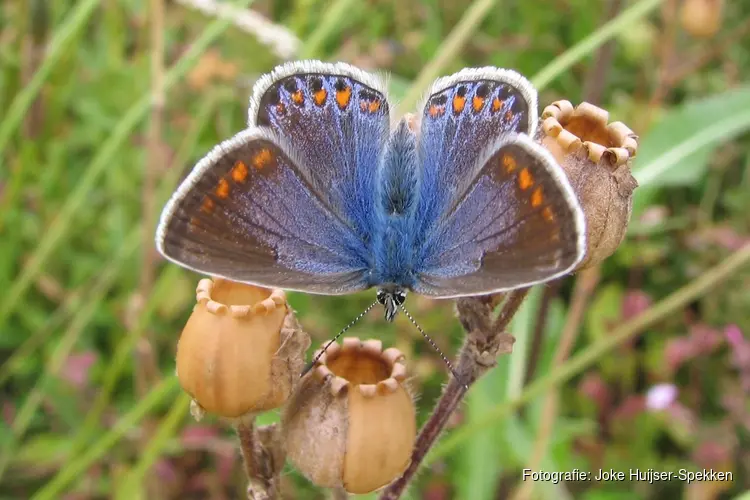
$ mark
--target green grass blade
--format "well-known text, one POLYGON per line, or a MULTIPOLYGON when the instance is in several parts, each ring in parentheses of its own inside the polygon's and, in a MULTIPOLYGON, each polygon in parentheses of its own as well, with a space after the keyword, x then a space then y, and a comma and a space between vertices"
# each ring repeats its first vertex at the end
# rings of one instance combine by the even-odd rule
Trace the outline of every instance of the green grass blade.
MULTIPOLYGON (((88 20, 102 0, 85 0, 76 3, 74 9, 47 45, 47 53, 43 61, 29 82, 12 101, 8 108, 0 125, 0 152, 4 151, 9 141, 26 115, 29 108, 40 91, 44 83, 68 47, 69 42, 85 27, 88 20)), ((2 167, 3 158, 0 154, 0 167, 2 167)))
POLYGON ((169 397, 173 397, 179 387, 176 377, 169 377, 160 382, 107 432, 81 455, 70 461, 57 475, 32 497, 32 500, 51 500, 60 497, 66 486, 77 478, 81 477, 88 467, 104 456, 109 449, 113 446, 138 424, 141 420, 159 404, 169 397))
POLYGON ((615 36, 621 33, 639 19, 645 16, 658 7, 662 0, 642 0, 622 12, 615 18, 603 25, 594 32, 557 57, 530 79, 539 90, 543 88, 574 64, 593 52, 615 36))
POLYGON ((359 0, 338 0, 330 6, 322 17, 323 21, 313 32, 301 46, 299 57, 301 59, 307 59, 319 56, 325 43, 344 23, 347 16, 351 16, 352 11, 359 0))
POLYGON ((120 487, 113 497, 117 500, 129 500, 137 497, 137 493, 144 483, 144 478, 153 464, 158 460, 168 445, 171 438, 179 432, 179 427, 188 414, 191 400, 189 396, 183 393, 177 399, 161 422, 155 433, 151 435, 147 446, 140 452, 138 461, 135 466, 120 483, 120 487))
MULTIPOLYGON (((66 332, 58 342, 56 348, 35 385, 25 399, 15 418, 11 427, 12 433, 12 440, 0 458, 0 481, 13 455, 12 450, 16 448, 28 429, 35 414, 44 397, 45 391, 51 381, 58 375, 70 353, 88 324, 98 310, 98 301, 91 301, 86 303, 82 309, 78 311, 66 332)), ((112 269, 117 270, 135 251, 138 246, 135 240, 121 247, 120 253, 112 259, 112 269)), ((104 277, 99 283, 99 287, 93 290, 94 296, 102 296, 104 289, 109 287, 118 273, 111 271, 106 271, 104 277)))
POLYGON ((458 23, 438 49, 436 55, 426 64, 417 77, 398 106, 399 115, 412 111, 417 105, 422 94, 431 82, 441 74, 444 69, 458 53, 475 31, 498 0, 475 0, 467 10, 458 23))
MULTIPOLYGON (((112 162, 117 152, 135 128, 147 115, 151 105, 151 95, 146 94, 134 104, 119 122, 108 139, 88 166, 79 181, 75 190, 70 196, 46 232, 18 277, 14 281, 0 305, 0 330, 4 325, 10 315, 21 302, 28 289, 68 232, 78 211, 83 207, 97 181, 112 162)), ((166 92, 193 67, 199 57, 222 32, 229 27, 231 20, 219 19, 211 23, 185 54, 169 71, 165 77, 164 88, 166 92)), ((241 0, 237 2, 237 7, 245 7, 251 4, 254 0, 241 0)))

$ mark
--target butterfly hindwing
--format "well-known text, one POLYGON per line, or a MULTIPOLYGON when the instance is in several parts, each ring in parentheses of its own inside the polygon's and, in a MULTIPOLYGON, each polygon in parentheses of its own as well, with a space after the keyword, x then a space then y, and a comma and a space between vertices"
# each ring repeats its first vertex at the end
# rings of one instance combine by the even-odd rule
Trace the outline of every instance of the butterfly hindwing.
POLYGON ((249 111, 249 126, 269 127, 296 150, 303 166, 310 167, 308 174, 312 182, 327 194, 329 204, 339 216, 348 220, 363 239, 368 242, 372 235, 374 220, 373 192, 375 187, 378 162, 388 137, 390 120, 388 103, 384 85, 377 78, 354 67, 343 63, 330 64, 314 61, 302 61, 282 65, 256 83, 249 111))
POLYGON ((504 134, 488 147, 480 157, 471 183, 442 222, 428 234, 420 255, 420 268, 415 288, 418 293, 443 297, 482 294, 501 291, 542 282, 567 273, 581 260, 585 246, 583 215, 563 171, 548 152, 524 134, 504 134))
POLYGON ((428 234, 420 256, 421 268, 414 290, 424 295, 449 296, 475 295, 505 290, 542 282, 567 273, 582 259, 584 250, 584 219, 573 192, 562 170, 549 153, 524 134, 504 134, 486 149, 480 157, 476 174, 461 199, 457 200, 444 222, 428 234))
POLYGON ((251 128, 220 144, 200 162, 183 182, 165 208, 157 232, 157 246, 166 257, 198 272, 265 286, 329 294, 347 293, 365 288, 366 253, 362 241, 348 222, 334 212, 325 196, 313 186, 301 161, 291 147, 269 130, 251 128))

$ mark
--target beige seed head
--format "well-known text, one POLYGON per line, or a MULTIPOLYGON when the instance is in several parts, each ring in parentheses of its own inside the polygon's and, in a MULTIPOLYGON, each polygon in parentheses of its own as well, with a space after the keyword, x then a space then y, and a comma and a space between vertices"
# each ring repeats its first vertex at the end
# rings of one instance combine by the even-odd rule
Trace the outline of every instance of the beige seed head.
POLYGON ((342 345, 333 344, 319 360, 315 368, 309 373, 284 409, 282 420, 288 459, 308 478, 317 485, 331 488, 342 487, 350 493, 361 494, 376 490, 390 483, 408 466, 416 433, 416 414, 412 399, 404 385, 406 371, 402 354, 395 348, 383 350, 379 340, 361 341, 357 338, 345 338, 342 345))
POLYGON ((199 282, 196 292, 196 304, 178 342, 176 364, 180 384, 203 410, 225 417, 238 417, 249 412, 259 412, 279 407, 286 401, 298 382, 304 363, 304 353, 310 344, 309 337, 301 330, 288 306, 284 292, 218 279, 204 279, 199 282))
POLYGON ((541 126, 538 130, 536 140, 552 153, 565 172, 577 196, 585 215, 587 248, 586 256, 579 269, 590 267, 602 261, 614 252, 625 236, 632 208, 632 196, 637 183, 630 170, 631 159, 637 154, 638 138, 627 126, 620 122, 609 123, 607 111, 585 102, 575 107, 568 101, 557 101, 543 110, 541 126))

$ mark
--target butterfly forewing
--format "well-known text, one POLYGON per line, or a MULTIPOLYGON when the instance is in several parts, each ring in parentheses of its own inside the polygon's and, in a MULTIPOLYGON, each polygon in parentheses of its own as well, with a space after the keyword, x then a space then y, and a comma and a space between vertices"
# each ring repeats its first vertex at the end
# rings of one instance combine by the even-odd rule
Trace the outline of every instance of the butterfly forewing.
POLYGON ((513 71, 494 68, 464 69, 455 75, 438 79, 433 85, 421 111, 419 153, 422 169, 419 210, 417 216, 422 226, 428 228, 439 221, 449 207, 457 189, 474 175, 470 170, 475 165, 480 155, 500 134, 516 132, 532 134, 536 125, 536 93, 528 81, 513 71))
POLYGON ((312 61, 285 64, 260 80, 256 86, 249 111, 249 126, 269 127, 295 149, 300 159, 302 168, 309 168, 309 176, 315 188, 326 196, 332 209, 341 217, 347 219, 362 239, 368 241, 372 234, 374 219, 373 192, 375 188, 377 166, 389 134, 389 107, 383 84, 375 77, 347 64, 328 64, 312 61))
POLYGON ((339 294, 366 288, 364 277, 367 263, 358 257, 365 254, 362 241, 345 221, 334 214, 326 200, 318 195, 300 165, 300 159, 271 132, 250 128, 218 146, 200 162, 179 188, 165 209, 157 234, 157 244, 164 255, 182 265, 199 272, 262 285, 320 293, 339 294))

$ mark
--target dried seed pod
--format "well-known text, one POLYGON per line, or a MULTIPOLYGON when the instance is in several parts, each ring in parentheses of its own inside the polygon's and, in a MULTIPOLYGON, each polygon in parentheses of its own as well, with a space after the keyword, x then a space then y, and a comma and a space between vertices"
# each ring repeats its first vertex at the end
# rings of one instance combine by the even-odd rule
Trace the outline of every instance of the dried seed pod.
POLYGON ((281 406, 295 388, 304 365, 304 354, 310 344, 309 337, 300 328, 293 313, 288 306, 284 292, 278 289, 271 290, 221 279, 204 279, 199 282, 196 292, 197 303, 181 335, 177 349, 177 371, 180 384, 203 410, 225 417, 238 417, 249 412, 260 412, 281 406))
POLYGON ((681 7, 680 14, 680 19, 683 29, 691 35, 697 38, 709 38, 715 35, 720 28, 723 14, 724 0, 684 0, 681 7))
POLYGON ((608 123, 607 111, 585 102, 574 108, 570 101, 557 101, 544 109, 536 139, 553 154, 566 173, 583 209, 586 222, 587 254, 578 269, 590 267, 599 263, 614 252, 625 236, 632 208, 632 194, 638 184, 630 171, 630 161, 637 154, 638 138, 627 126, 620 122, 608 123))
POLYGON ((385 486, 401 474, 409 464, 416 433, 416 414, 412 398, 404 385, 406 371, 401 352, 394 348, 383 350, 380 340, 361 341, 357 338, 345 338, 342 345, 332 344, 322 356, 314 369, 304 377, 300 386, 284 408, 282 423, 288 459, 315 484, 329 488, 342 487, 350 493, 359 494, 370 492, 385 486))

